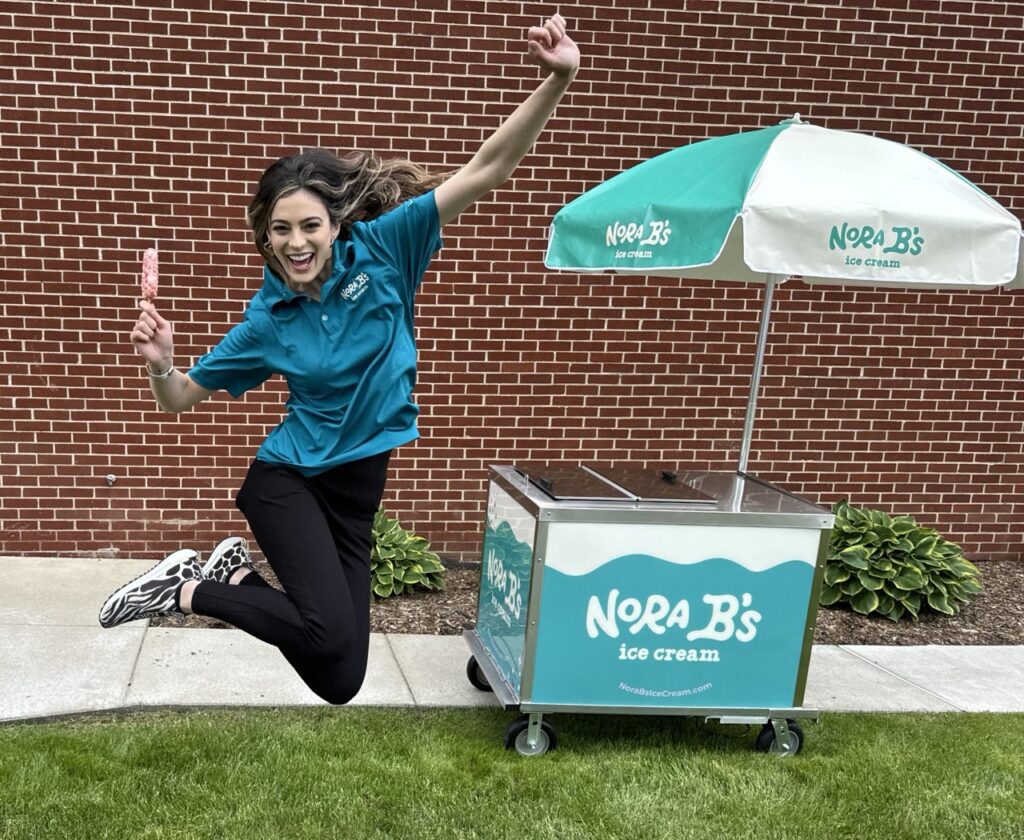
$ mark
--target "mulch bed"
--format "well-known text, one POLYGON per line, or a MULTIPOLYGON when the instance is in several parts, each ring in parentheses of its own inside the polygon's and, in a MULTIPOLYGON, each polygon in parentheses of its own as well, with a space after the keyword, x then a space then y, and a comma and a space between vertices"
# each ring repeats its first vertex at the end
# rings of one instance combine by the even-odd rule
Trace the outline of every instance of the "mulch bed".
MULTIPOLYGON (((984 590, 963 607, 957 616, 951 617, 929 612, 916 621, 894 622, 884 618, 862 616, 844 608, 819 608, 814 640, 815 644, 882 645, 1022 645, 1024 639, 1024 561, 979 561, 978 565, 984 590)), ((413 594, 376 601, 371 605, 371 631, 383 633, 410 633, 436 635, 457 635, 475 621, 479 586, 479 566, 448 563, 445 591, 438 592, 419 591, 413 594)), ((192 616, 187 619, 170 617, 153 620, 154 626, 227 628, 227 624, 201 616, 192 616)), ((257 568, 270 583, 277 583, 265 562, 257 560, 257 568)))
POLYGON ((962 607, 958 615, 952 617, 933 612, 923 613, 919 620, 894 622, 885 618, 863 616, 842 608, 823 608, 819 610, 814 640, 819 644, 877 645, 1024 645, 1024 561, 978 561, 978 566, 983 590, 962 607))

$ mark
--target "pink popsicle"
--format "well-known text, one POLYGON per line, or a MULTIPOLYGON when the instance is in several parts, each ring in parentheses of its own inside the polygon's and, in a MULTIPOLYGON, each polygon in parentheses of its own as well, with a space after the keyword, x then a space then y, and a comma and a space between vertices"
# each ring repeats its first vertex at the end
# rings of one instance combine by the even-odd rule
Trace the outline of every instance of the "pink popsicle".
POLYGON ((155 298, 157 294, 158 282, 158 256, 156 248, 148 248, 144 253, 142 270, 141 289, 142 296, 147 300, 151 300, 155 298))

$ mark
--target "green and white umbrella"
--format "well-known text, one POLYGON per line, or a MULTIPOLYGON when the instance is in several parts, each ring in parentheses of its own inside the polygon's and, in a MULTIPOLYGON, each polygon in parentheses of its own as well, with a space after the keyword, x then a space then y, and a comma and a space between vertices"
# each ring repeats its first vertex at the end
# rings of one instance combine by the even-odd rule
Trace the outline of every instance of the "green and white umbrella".
POLYGON ((795 276, 807 282, 926 289, 983 289, 1024 285, 1024 241, 1019 220, 973 184, 938 161, 910 147, 865 134, 834 130, 802 122, 798 116, 772 127, 705 140, 659 155, 609 179, 563 207, 553 219, 545 262, 549 268, 568 271, 677 276, 767 283, 739 468, 745 472, 774 284, 795 276))

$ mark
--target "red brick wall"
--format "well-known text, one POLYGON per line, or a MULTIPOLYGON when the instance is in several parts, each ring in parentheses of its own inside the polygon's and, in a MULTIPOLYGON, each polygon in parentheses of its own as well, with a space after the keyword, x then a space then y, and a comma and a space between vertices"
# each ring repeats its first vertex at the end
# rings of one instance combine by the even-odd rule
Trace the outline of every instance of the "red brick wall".
MULTIPOLYGON (((255 448, 280 415, 283 390, 273 383, 234 402, 224 394, 182 417, 157 412, 128 339, 142 249, 158 242, 161 253, 161 305, 176 327, 178 364, 186 367, 236 320, 261 275, 242 215, 254 181, 271 159, 308 145, 406 155, 439 169, 458 167, 534 85, 538 74, 524 59, 523 32, 553 6, 509 0, 368 0, 334 4, 177 0, 167 3, 0 2, 0 553, 154 555, 184 543, 206 550, 222 534, 245 527, 231 500, 255 448)), ((386 505, 448 555, 472 557, 478 546, 487 465, 526 459, 668 463, 729 470, 736 461, 760 307, 757 289, 737 284, 545 273, 542 263, 548 219, 565 201, 629 165, 692 140, 775 123, 795 112, 828 127, 869 131, 919 147, 966 174, 1018 215, 1024 213, 1023 70, 1020 4, 977 0, 882 0, 817 3, 657 0, 603 0, 563 5, 585 53, 585 67, 543 138, 508 185, 453 224, 418 300, 423 438, 397 455, 386 505)), ((964 545, 974 559, 1022 557, 1024 431, 1024 293, 940 294, 809 288, 794 281, 777 294, 750 471, 826 505, 841 497, 918 517, 964 545)))

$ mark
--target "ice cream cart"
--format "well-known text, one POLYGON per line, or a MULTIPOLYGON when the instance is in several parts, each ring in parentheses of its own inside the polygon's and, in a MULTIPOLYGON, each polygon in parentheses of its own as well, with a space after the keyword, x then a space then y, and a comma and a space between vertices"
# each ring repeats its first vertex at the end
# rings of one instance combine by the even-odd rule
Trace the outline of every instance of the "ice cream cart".
POLYGON ((762 310, 737 469, 731 473, 620 469, 575 465, 500 465, 490 469, 478 621, 465 635, 472 652, 467 674, 478 687, 491 687, 502 704, 527 713, 506 732, 506 742, 525 754, 541 754, 554 745, 554 733, 542 715, 557 711, 703 715, 726 722, 763 724, 758 746, 787 755, 799 750, 803 738, 796 721, 817 716, 802 704, 831 513, 753 477, 747 469, 775 286, 794 277, 811 284, 954 290, 1024 287, 1024 239, 1020 220, 948 166, 912 148, 870 135, 818 127, 795 116, 775 126, 702 140, 651 158, 594 187, 561 208, 552 220, 545 266, 551 270, 661 276, 764 284, 762 310))
POLYGON ((716 473, 562 464, 492 466, 490 470, 477 621, 464 635, 472 653, 466 673, 477 688, 493 690, 503 708, 518 708, 525 715, 507 728, 505 743, 524 755, 540 755, 555 746, 555 731, 543 716, 552 712, 684 715, 761 727, 757 748, 792 755, 803 746, 799 719, 816 718, 819 712, 802 706, 825 553, 833 518, 829 512, 743 473, 716 473))

